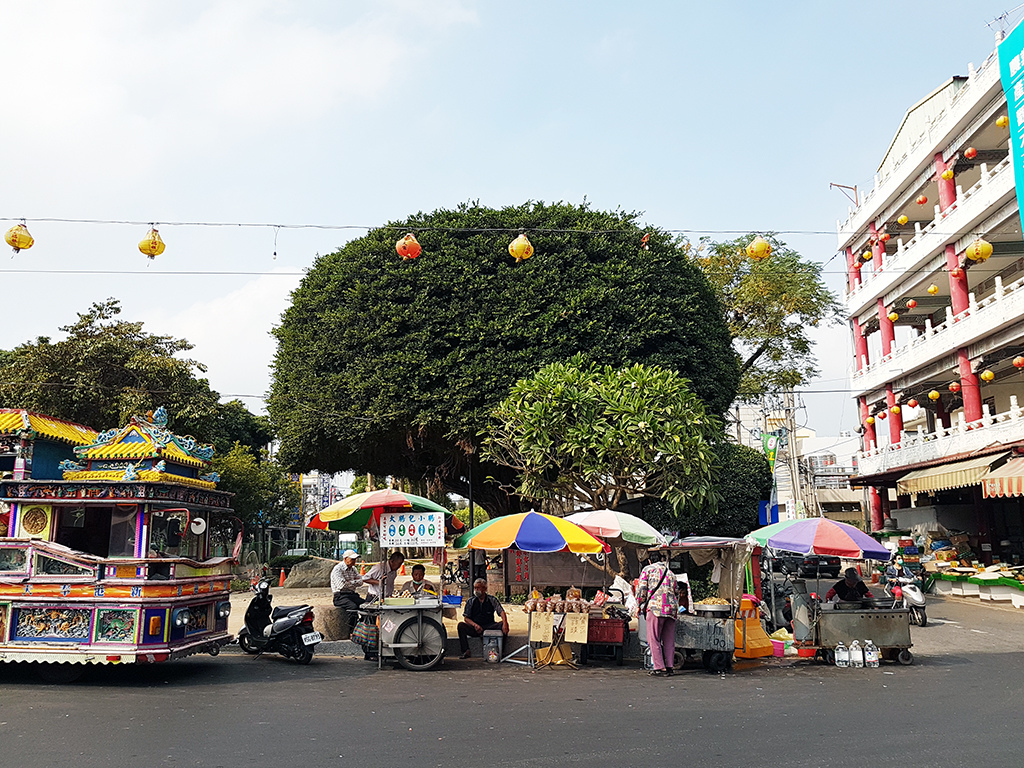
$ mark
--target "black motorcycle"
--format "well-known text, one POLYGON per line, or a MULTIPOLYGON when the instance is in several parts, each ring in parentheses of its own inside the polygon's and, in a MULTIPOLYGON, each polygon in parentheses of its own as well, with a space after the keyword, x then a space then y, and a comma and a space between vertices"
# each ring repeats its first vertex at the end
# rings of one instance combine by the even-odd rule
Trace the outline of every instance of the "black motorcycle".
POLYGON ((323 638, 313 627, 314 614, 311 605, 273 607, 269 581, 261 580, 255 587, 255 594, 245 614, 244 625, 238 636, 238 642, 242 650, 257 657, 265 653, 278 653, 301 664, 307 664, 313 659, 315 645, 323 638))

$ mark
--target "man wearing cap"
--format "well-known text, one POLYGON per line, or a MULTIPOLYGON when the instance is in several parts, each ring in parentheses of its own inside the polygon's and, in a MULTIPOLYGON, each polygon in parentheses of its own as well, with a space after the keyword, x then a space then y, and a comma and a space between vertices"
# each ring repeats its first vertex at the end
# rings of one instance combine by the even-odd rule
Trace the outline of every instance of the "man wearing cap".
POLYGON ((359 554, 355 550, 349 549, 342 552, 342 560, 331 570, 330 581, 333 597, 333 605, 343 609, 344 613, 342 626, 345 630, 345 639, 350 635, 358 619, 356 611, 363 602, 363 598, 357 593, 356 589, 362 582, 362 578, 355 564, 359 554))
POLYGON ((828 592, 825 597, 825 601, 858 601, 862 599, 873 597, 855 569, 851 567, 846 569, 844 573, 844 579, 836 583, 828 592))

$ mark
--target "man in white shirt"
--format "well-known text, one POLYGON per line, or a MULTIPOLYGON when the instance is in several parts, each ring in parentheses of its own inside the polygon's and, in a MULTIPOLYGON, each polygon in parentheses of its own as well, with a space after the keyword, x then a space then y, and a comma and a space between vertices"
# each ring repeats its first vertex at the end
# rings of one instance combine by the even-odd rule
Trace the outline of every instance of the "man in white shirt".
POLYGON ((356 561, 358 554, 355 550, 349 549, 342 553, 342 560, 332 570, 330 576, 330 582, 333 595, 333 605, 342 608, 345 612, 343 620, 344 635, 340 640, 349 637, 358 619, 356 611, 364 601, 356 590, 362 583, 362 578, 356 566, 356 561))
POLYGON ((368 599, 376 599, 390 597, 393 592, 395 583, 398 573, 404 562, 405 556, 400 552, 393 552, 387 560, 377 564, 363 577, 363 583, 367 584, 368 599))

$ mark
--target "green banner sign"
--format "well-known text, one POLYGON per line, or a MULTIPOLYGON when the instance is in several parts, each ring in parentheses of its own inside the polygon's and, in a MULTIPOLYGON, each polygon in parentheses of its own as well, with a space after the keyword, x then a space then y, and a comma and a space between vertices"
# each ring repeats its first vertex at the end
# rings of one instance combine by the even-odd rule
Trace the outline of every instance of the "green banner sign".
POLYGON ((771 468, 773 475, 778 449, 778 443, 779 439, 777 435, 773 434, 762 434, 762 440, 763 450, 771 468))
POLYGON ((1024 25, 1018 24, 998 46, 998 55, 1001 81, 1007 102, 1007 111, 1011 140, 1011 161, 1014 169, 1016 193, 1018 202, 1019 215, 1024 224, 1024 143, 1024 75, 1024 25))

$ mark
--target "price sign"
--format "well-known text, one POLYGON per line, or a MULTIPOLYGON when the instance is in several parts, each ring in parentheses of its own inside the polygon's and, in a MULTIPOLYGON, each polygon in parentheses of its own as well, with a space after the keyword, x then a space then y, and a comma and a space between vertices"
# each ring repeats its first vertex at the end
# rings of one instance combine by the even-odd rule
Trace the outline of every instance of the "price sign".
POLYGON ((564 638, 566 642, 579 643, 586 643, 588 639, 588 630, 589 614, 577 613, 567 613, 565 616, 565 633, 564 638))
POLYGON ((439 512, 424 512, 402 511, 382 513, 380 517, 379 533, 381 547, 444 547, 444 515, 439 512))
POLYGON ((553 622, 554 614, 534 612, 530 614, 531 619, 529 640, 532 642, 543 642, 548 643, 552 642, 553 636, 553 622))

